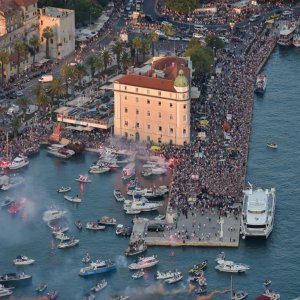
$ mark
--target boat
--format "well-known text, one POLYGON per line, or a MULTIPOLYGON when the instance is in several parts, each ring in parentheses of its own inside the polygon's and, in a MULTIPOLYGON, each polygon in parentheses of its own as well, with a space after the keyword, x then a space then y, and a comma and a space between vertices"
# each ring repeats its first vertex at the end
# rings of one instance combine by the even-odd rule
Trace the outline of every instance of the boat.
POLYGON ((144 276, 145 272, 144 273, 143 269, 140 270, 132 274, 132 278, 134 279, 138 279, 144 276))
POLYGON ((162 186, 150 188, 144 188, 144 189, 138 186, 135 187, 127 190, 127 195, 132 196, 143 196, 147 198, 147 199, 151 199, 160 198, 164 196, 169 190, 166 185, 165 187, 164 185, 162 186))
POLYGON ((245 238, 246 236, 259 237, 257 236, 268 238, 268 237, 272 231, 274 223, 275 207, 275 189, 273 188, 264 190, 260 188, 253 190, 252 187, 249 189, 244 191, 243 208, 241 219, 241 226, 240 231, 241 235, 245 238))
POLYGON ((113 193, 116 200, 116 201, 121 202, 123 202, 125 199, 125 197, 124 197, 119 189, 114 189, 113 193))
POLYGON ((257 94, 261 94, 261 95, 265 93, 267 83, 267 79, 265 75, 263 74, 259 74, 257 77, 256 81, 255 88, 254 92, 257 94))
POLYGON ((295 33, 294 33, 292 42, 295 47, 300 47, 300 28, 298 27, 295 33))
POLYGON ((273 291, 269 289, 268 289, 261 295, 267 297, 271 300, 276 300, 280 299, 280 294, 273 291))
POLYGON ((76 220, 74 223, 76 227, 80 230, 82 230, 82 226, 83 228, 81 221, 80 220, 76 220))
POLYGON ((13 294, 12 288, 5 288, 5 286, 1 284, 0 287, 0 298, 6 297, 4 298, 6 298, 12 294, 13 294))
POLYGON ((183 276, 179 271, 179 274, 176 274, 172 277, 164 280, 164 282, 168 283, 169 284, 177 283, 178 282, 182 280, 183 276))
POLYGON ((73 197, 72 196, 68 196, 66 195, 65 194, 64 199, 70 202, 76 203, 80 203, 82 202, 81 198, 78 197, 78 195, 73 197))
POLYGON ((54 236, 57 240, 64 241, 69 241, 70 239, 70 237, 69 237, 63 233, 61 232, 57 233, 55 233, 54 236))
POLYGON ((87 176, 83 175, 79 175, 79 177, 75 179, 77 181, 83 183, 91 183, 92 182, 87 176))
POLYGON ((137 209, 133 209, 129 207, 129 209, 128 207, 125 211, 125 214, 133 215, 134 213, 134 215, 142 213, 141 212, 141 210, 137 209))
POLYGON ((234 292, 232 297, 230 298, 233 300, 240 300, 244 299, 248 297, 248 293, 244 291, 240 291, 238 292, 234 292))
POLYGON ((115 231, 116 235, 120 235, 123 234, 124 230, 124 225, 122 224, 118 224, 116 228, 116 233, 115 231))
POLYGON ((82 262, 85 263, 89 263, 91 260, 91 258, 88 253, 82 258, 82 262))
POLYGON ((53 300, 58 298, 59 292, 57 291, 51 291, 47 293, 46 296, 47 296, 49 300, 53 300))
POLYGON ((182 273, 176 270, 173 271, 164 271, 166 272, 157 271, 155 275, 155 279, 158 280, 165 280, 171 278, 172 278, 177 275, 179 275, 182 273))
POLYGON ((104 216, 100 219, 102 220, 98 220, 98 224, 101 225, 108 226, 112 226, 116 225, 116 221, 117 222, 115 218, 111 218, 107 216, 104 216))
POLYGON ((72 237, 72 239, 65 241, 61 241, 57 247, 57 248, 61 249, 70 248, 78 245, 80 240, 78 239, 73 239, 72 237))
POLYGON ((124 180, 128 180, 132 178, 134 175, 135 177, 135 164, 136 163, 132 162, 128 164, 123 168, 122 173, 122 179, 124 180))
POLYGON ((67 159, 75 155, 75 151, 65 148, 65 146, 60 144, 51 144, 53 145, 49 146, 47 152, 51 155, 56 157, 61 158, 67 159))
POLYGON ((27 202, 25 198, 22 198, 20 201, 11 203, 11 204, 8 209, 8 212, 13 215, 18 213, 18 212, 24 208, 25 208, 26 202, 27 202))
POLYGON ((68 211, 63 210, 51 209, 46 211, 45 211, 43 215, 43 220, 46 222, 50 222, 59 219, 63 218, 67 212, 68 211))
POLYGON ((138 270, 147 268, 152 267, 158 264, 159 262, 159 261, 156 255, 152 255, 154 256, 146 257, 139 257, 137 261, 131 264, 130 264, 128 268, 131 270, 138 270))
POLYGON ((10 198, 11 197, 6 197, 4 201, 2 201, 1 206, 1 208, 4 208, 11 205, 11 204, 15 202, 14 199, 10 198))
POLYGON ((296 30, 296 26, 292 23, 288 24, 284 24, 281 29, 279 35, 278 44, 282 46, 287 46, 292 44, 294 31, 296 30))
POLYGON ((129 296, 124 296, 120 295, 122 296, 116 295, 118 296, 114 296, 110 299, 113 300, 128 300, 129 298, 129 296))
POLYGON ((58 226, 59 227, 51 225, 50 221, 48 224, 48 225, 51 229, 52 230, 52 234, 55 235, 62 234, 68 231, 69 229, 70 228, 66 225, 58 226))
POLYGON ((271 280, 267 279, 265 280, 264 280, 263 284, 264 286, 268 286, 273 282, 271 280))
POLYGON ((278 145, 274 143, 267 143, 267 147, 273 149, 277 149, 278 147, 278 145))
POLYGON ((23 271, 21 274, 12 273, 8 273, 3 275, 0 275, 0 284, 4 285, 5 287, 12 286, 17 286, 18 284, 25 283, 29 282, 32 278, 32 276, 24 273, 23 271))
POLYGON ((99 224, 97 223, 99 222, 88 222, 86 225, 86 229, 91 230, 97 231, 98 230, 103 230, 107 227, 99 224))
POLYGON ((91 291, 97 293, 95 292, 99 292, 104 289, 107 285, 107 281, 104 279, 99 282, 97 282, 95 286, 91 288, 91 291))
POLYGON ((10 170, 14 170, 19 169, 28 165, 29 163, 29 161, 27 157, 22 155, 20 155, 13 159, 14 160, 10 163, 9 168, 10 170))
POLYGON ((101 165, 95 165, 91 166, 89 172, 94 174, 98 174, 105 173, 109 171, 110 171, 110 167, 106 166, 103 164, 101 165))
POLYGON ((203 295, 203 294, 207 293, 207 287, 205 286, 201 287, 201 286, 195 289, 195 294, 199 295, 203 295))
POLYGON ((206 260, 198 264, 195 264, 189 271, 190 274, 195 274, 195 275, 199 274, 199 272, 207 268, 208 265, 208 261, 206 260))
POLYGON ((147 250, 147 246, 144 240, 142 239, 138 240, 134 242, 131 242, 128 247, 125 251, 125 255, 127 256, 131 256, 140 254, 146 251, 147 250))
POLYGON ((71 191, 71 187, 65 187, 63 186, 56 191, 59 193, 65 193, 71 191))
POLYGON ((80 269, 79 275, 82 276, 88 276, 103 273, 111 271, 116 269, 116 267, 114 263, 109 260, 105 261, 98 260, 95 262, 93 262, 88 266, 80 269))
POLYGON ((247 265, 242 264, 238 263, 235 263, 232 261, 219 260, 218 263, 218 265, 214 268, 222 272, 236 273, 240 273, 245 272, 251 268, 247 265))
POLYGON ((158 216, 154 218, 154 220, 159 221, 165 220, 166 216, 161 214, 158 215, 158 216))
POLYGON ((89 294, 87 294, 81 299, 84 300, 93 300, 97 297, 93 294, 87 293, 89 294))
POLYGON ((168 170, 164 167, 154 167, 150 168, 143 168, 145 169, 141 172, 142 176, 147 177, 153 175, 162 175, 166 173, 167 171, 168 170))
POLYGON ((125 212, 130 209, 137 210, 137 211, 146 212, 158 210, 162 205, 162 203, 160 202, 154 202, 148 201, 145 197, 137 198, 134 195, 133 200, 126 201, 122 208, 126 211, 125 212))
POLYGON ((36 261, 25 256, 20 255, 16 257, 17 258, 13 260, 14 264, 17 265, 29 265, 34 263, 36 261))
POLYGON ((39 287, 36 288, 36 292, 39 293, 41 293, 46 290, 47 286, 45 283, 41 283, 39 287))
POLYGON ((201 273, 199 276, 196 276, 193 278, 199 285, 201 287, 207 286, 207 281, 205 277, 204 278, 204 273, 202 270, 201 273))

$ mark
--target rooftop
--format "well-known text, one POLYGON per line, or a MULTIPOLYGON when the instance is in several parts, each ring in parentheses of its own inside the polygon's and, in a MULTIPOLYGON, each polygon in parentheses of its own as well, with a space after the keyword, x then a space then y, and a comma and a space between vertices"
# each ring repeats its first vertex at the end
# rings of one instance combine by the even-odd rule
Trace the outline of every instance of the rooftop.
POLYGON ((48 7, 50 6, 46 7, 45 7, 39 10, 40 14, 46 16, 57 18, 63 18, 68 17, 68 14, 73 12, 72 10, 59 8, 53 7, 48 7))

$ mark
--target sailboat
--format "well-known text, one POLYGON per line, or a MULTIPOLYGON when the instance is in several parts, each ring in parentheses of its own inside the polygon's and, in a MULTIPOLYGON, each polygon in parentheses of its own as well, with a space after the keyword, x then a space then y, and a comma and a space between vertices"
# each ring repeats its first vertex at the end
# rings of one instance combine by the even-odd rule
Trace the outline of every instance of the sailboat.
POLYGON ((230 298, 232 300, 240 300, 244 299, 248 297, 248 293, 244 291, 241 291, 235 292, 233 288, 233 280, 231 275, 231 281, 230 298))

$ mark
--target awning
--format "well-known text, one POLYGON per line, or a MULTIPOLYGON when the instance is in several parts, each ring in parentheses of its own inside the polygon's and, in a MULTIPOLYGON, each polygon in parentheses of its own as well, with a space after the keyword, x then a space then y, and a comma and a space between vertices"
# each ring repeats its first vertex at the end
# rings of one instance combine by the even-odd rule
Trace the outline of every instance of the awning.
POLYGON ((64 128, 67 129, 71 130, 84 131, 89 131, 89 132, 93 130, 94 128, 92 127, 90 127, 86 126, 88 127, 82 126, 68 126, 64 128))
POLYGON ((150 150, 155 151, 160 151, 161 149, 161 147, 159 146, 158 146, 155 145, 151 146, 150 150))

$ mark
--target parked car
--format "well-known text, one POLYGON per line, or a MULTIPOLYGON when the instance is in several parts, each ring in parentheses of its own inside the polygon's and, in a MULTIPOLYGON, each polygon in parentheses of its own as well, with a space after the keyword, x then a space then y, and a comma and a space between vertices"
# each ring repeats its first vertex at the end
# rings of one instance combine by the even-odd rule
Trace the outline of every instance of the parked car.
POLYGON ((45 83, 52 82, 53 80, 53 75, 45 75, 41 76, 38 80, 39 83, 45 83))

